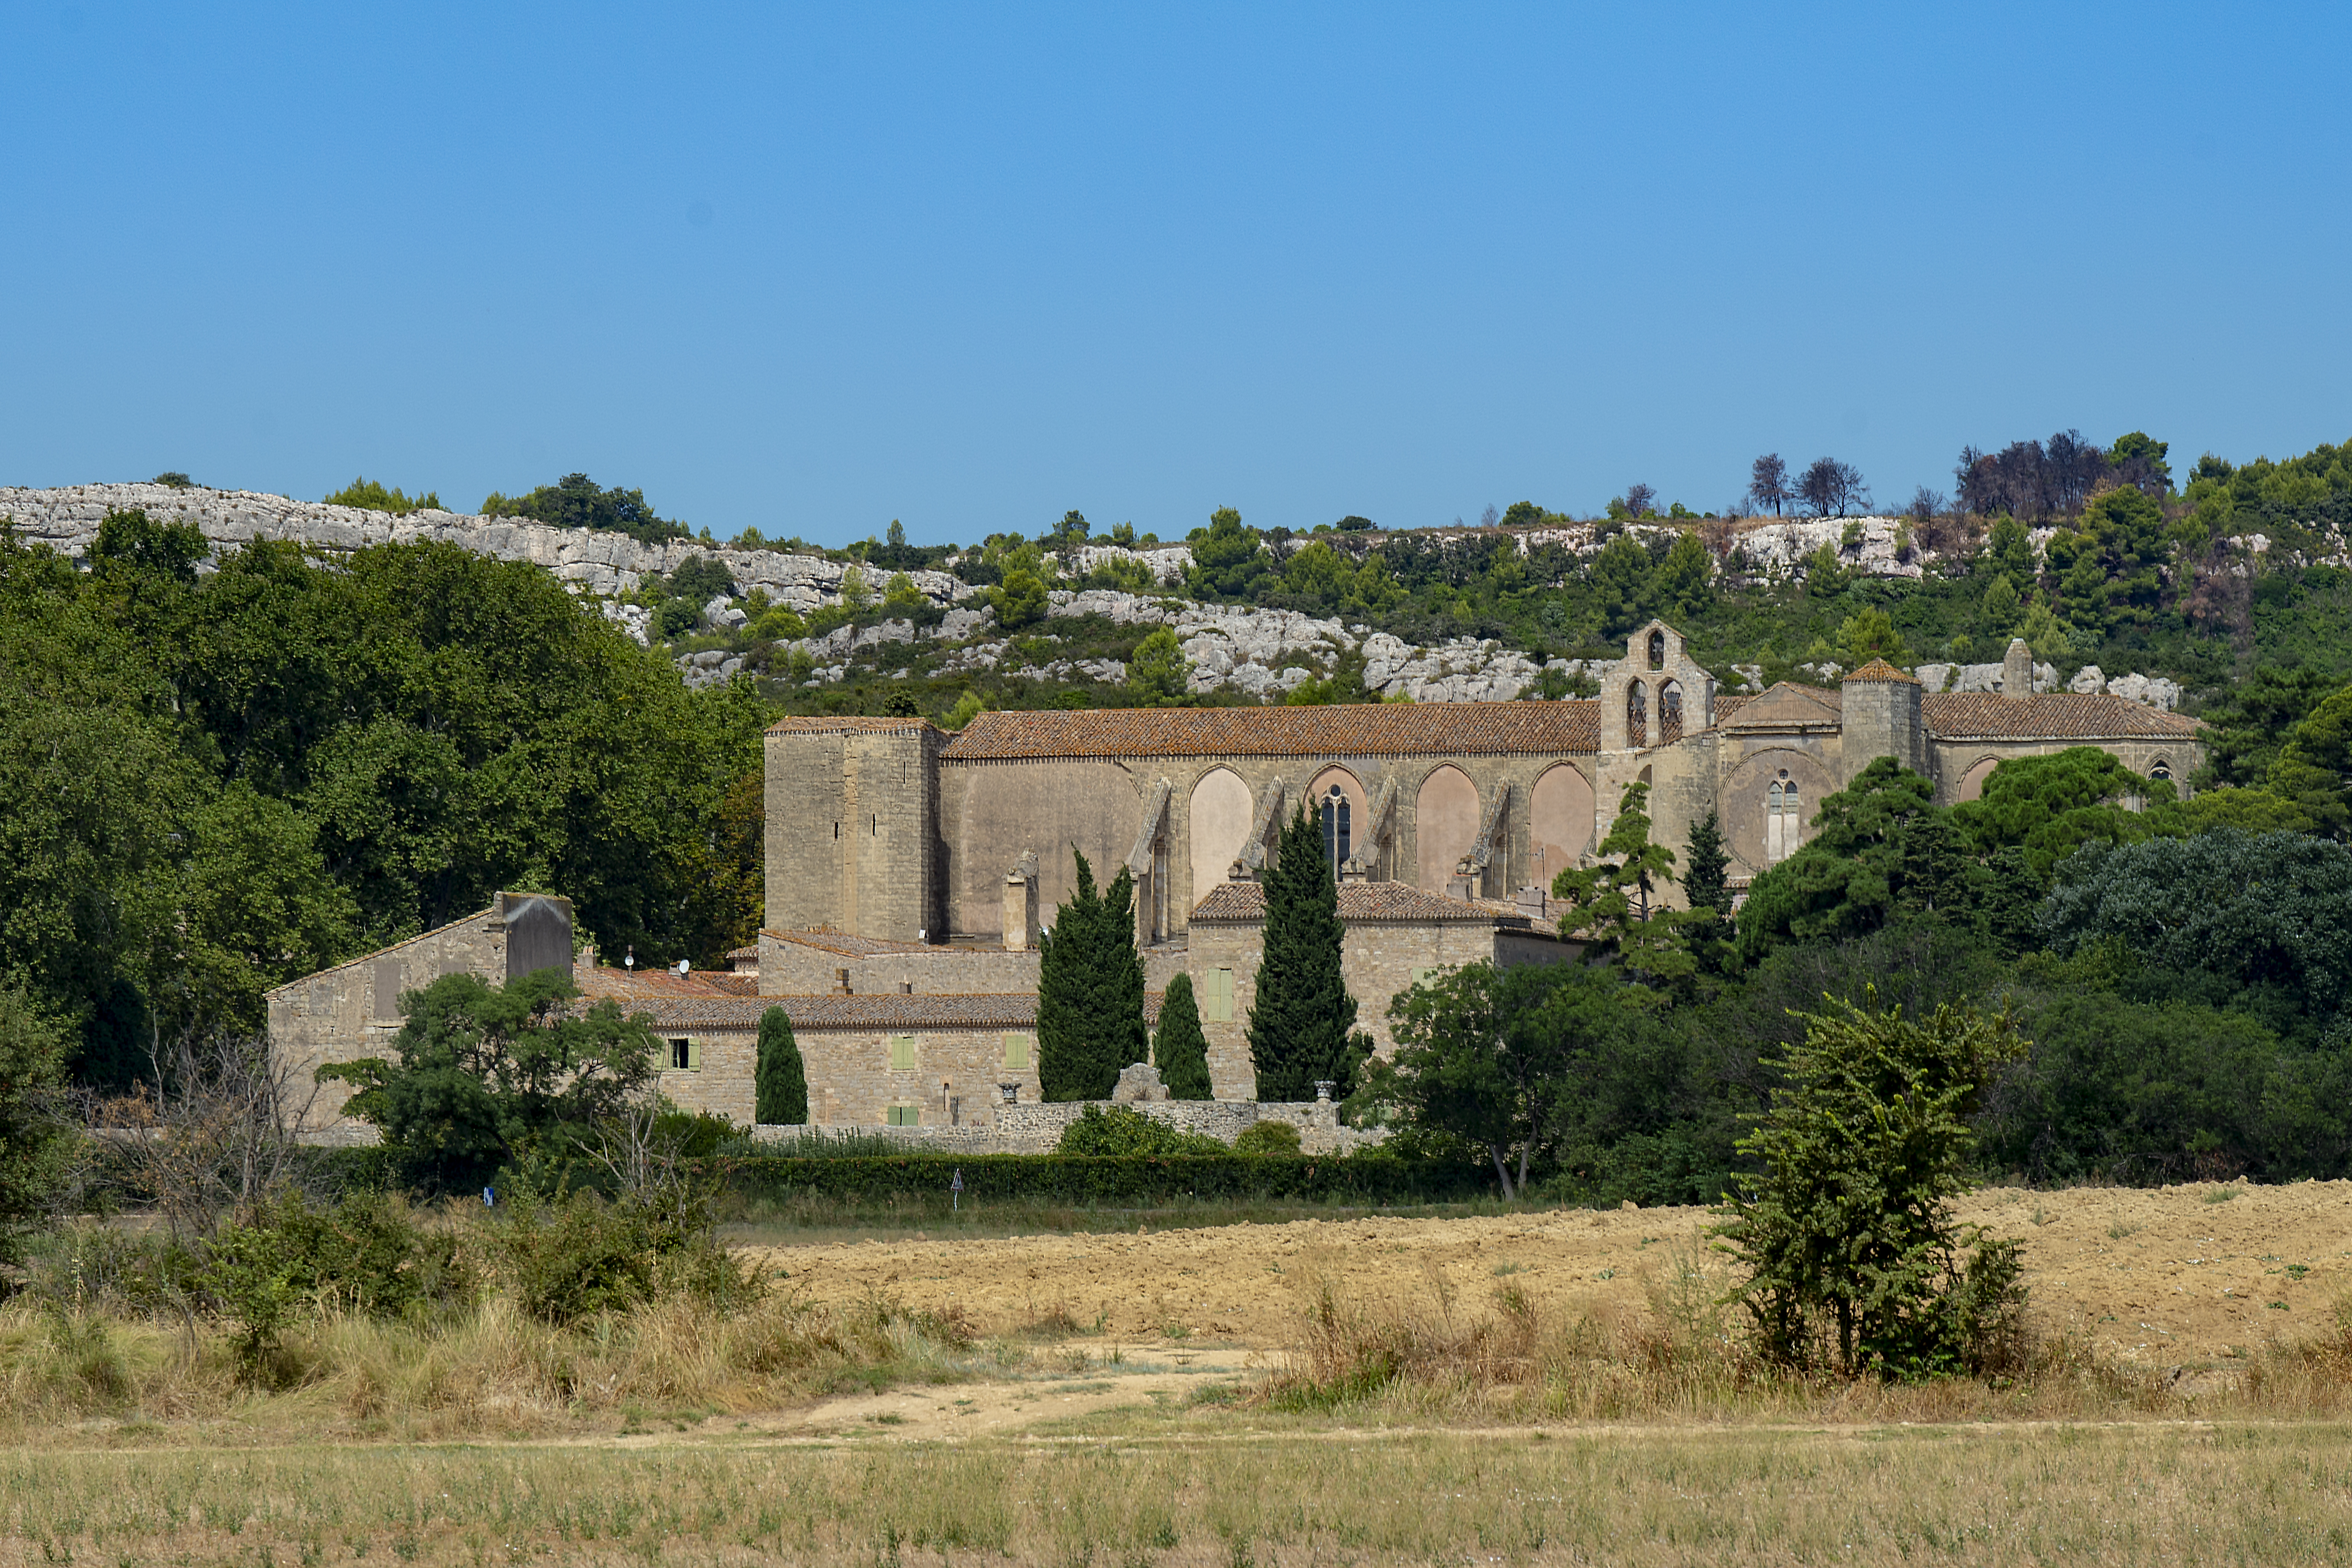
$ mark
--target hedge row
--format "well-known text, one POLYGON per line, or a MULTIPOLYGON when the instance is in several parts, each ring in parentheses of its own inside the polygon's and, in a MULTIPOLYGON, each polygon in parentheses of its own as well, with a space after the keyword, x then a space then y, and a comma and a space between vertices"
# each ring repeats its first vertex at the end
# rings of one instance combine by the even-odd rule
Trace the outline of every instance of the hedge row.
MULTIPOLYGON (((1081 1156, 1055 1154, 924 1155, 721 1156, 694 1163, 722 1178, 730 1195, 746 1201, 817 1197, 844 1203, 950 1197, 951 1179, 961 1171, 965 1202, 1019 1200, 1085 1205, 1154 1205, 1189 1200, 1340 1202, 1383 1205, 1458 1202, 1491 1195, 1495 1184, 1479 1168, 1465 1163, 1385 1156, 1285 1155, 1081 1156)), ((400 1152, 376 1146, 309 1151, 310 1173, 325 1185, 341 1190, 430 1188, 432 1172, 414 1169, 400 1152)))
POLYGON ((838 1201, 948 1197, 954 1174, 961 1172, 966 1203, 1013 1200, 1130 1205, 1202 1199, 1229 1201, 1337 1201, 1384 1205, 1466 1201, 1489 1194, 1493 1184, 1470 1164, 1380 1156, 1285 1155, 1079 1156, 1055 1154, 922 1155, 820 1157, 743 1156, 712 1160, 732 1196, 775 1201, 814 1196, 838 1201))

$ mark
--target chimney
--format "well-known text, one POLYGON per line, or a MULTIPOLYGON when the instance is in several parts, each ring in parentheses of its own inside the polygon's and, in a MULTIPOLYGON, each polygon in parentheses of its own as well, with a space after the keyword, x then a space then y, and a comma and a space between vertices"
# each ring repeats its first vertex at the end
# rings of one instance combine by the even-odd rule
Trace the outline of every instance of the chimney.
POLYGON ((2032 662, 2031 649, 2022 638, 2012 638, 2009 644, 2003 659, 2001 693, 2004 697, 2016 698, 2029 696, 2032 690, 2032 662))

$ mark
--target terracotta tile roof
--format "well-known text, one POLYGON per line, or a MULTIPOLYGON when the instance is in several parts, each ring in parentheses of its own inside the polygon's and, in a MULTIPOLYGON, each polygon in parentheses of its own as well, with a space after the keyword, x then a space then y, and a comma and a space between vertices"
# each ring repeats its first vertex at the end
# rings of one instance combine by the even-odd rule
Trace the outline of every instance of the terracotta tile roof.
POLYGON ((780 720, 767 728, 767 734, 868 734, 933 729, 928 719, 903 717, 824 716, 792 716, 780 720))
POLYGON ((997 951, 984 948, 964 948, 889 939, 873 938, 824 929, 800 929, 783 930, 770 928, 761 930, 761 936, 845 956, 859 957, 904 954, 929 955, 997 951))
MULTIPOLYGON (((782 1006, 797 1032, 973 1028, 1034 1029, 1037 1002, 1034 993, 915 994, 889 993, 863 995, 800 995, 727 999, 679 998, 651 1001, 630 1011, 648 1014, 656 1031, 701 1029, 753 1032, 769 1006, 782 1006)), ((1151 991, 1144 997, 1146 1025, 1155 1025, 1164 994, 1151 991)))
POLYGON ((1843 682, 1896 682, 1919 684, 1915 678, 1890 665, 1884 658, 1874 658, 1870 661, 1843 677, 1843 682))
POLYGON ((1598 703, 1589 699, 1555 701, 1405 704, 1371 703, 1321 706, 1013 711, 984 712, 943 749, 943 758, 957 760, 1132 756, 1329 756, 1591 752, 1598 747, 1598 703))
MULTIPOLYGON (((1533 921, 1516 905, 1492 900, 1463 900, 1426 891, 1404 882, 1344 882, 1339 885, 1339 911, 1344 923, 1405 922, 1470 922, 1529 927, 1533 921)), ((1192 911, 1192 922, 1255 921, 1265 919, 1265 905, 1264 885, 1254 881, 1229 881, 1219 884, 1192 911)))
POLYGON ((741 960, 756 959, 758 955, 757 945, 750 945, 729 951, 725 957, 731 963, 741 960))
POLYGON ((2201 727, 2198 721, 2109 694, 2041 693, 2013 698, 1992 693, 1926 693, 1921 700, 1927 730, 1940 739, 2094 741, 2116 739, 2196 740, 2201 727))
POLYGON ((1782 680, 1761 693, 1717 698, 1715 721, 1718 728, 1736 723, 1769 722, 1785 713, 1803 713, 1805 722, 1820 723, 1837 721, 1842 712, 1842 689, 1817 688, 1782 680), (1751 714, 1748 719, 1739 717, 1744 711, 1751 714))

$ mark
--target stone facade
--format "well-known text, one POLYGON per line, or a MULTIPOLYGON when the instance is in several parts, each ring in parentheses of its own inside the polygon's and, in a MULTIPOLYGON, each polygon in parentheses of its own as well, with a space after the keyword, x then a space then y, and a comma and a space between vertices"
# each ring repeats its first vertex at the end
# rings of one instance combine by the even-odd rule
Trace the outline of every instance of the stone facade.
MULTIPOLYGON (((1378 1055, 1391 1057, 1395 1047, 1386 1010, 1391 998, 1422 979, 1475 962, 1506 965, 1572 957, 1580 949, 1515 906, 1449 899, 1395 883, 1343 882, 1339 890, 1339 911, 1346 929, 1342 955, 1343 980, 1358 1005, 1357 1028, 1371 1036, 1378 1055)), ((1246 1033, 1263 954, 1265 905, 1261 885, 1239 880, 1219 889, 1192 913, 1188 964, 1201 1012, 1213 1091, 1220 1100, 1254 1100, 1256 1083, 1246 1033)))
POLYGON ((572 964, 572 906, 562 898, 507 892, 487 910, 354 960, 275 988, 267 994, 268 1039, 274 1058, 292 1073, 297 1093, 307 1102, 299 1127, 303 1135, 321 1142, 373 1142, 373 1130, 346 1121, 341 1110, 352 1089, 342 1082, 320 1083, 310 1096, 318 1067, 388 1056, 403 1022, 402 997, 451 973, 470 973, 495 985, 538 968, 572 964))
POLYGON ((770 732, 770 916, 881 939, 1004 944, 1009 874, 1034 866, 1025 892, 1048 912, 1072 894, 1074 847, 1108 880, 1123 863, 1137 881, 1139 942, 1183 943, 1194 909, 1240 868, 1251 875, 1291 811, 1345 807, 1348 858, 1361 877, 1469 899, 1515 900, 1589 859, 1629 784, 1647 783, 1656 837, 1676 847, 1711 809, 1719 813, 1740 886, 1804 841, 1817 805, 1883 754, 1928 775, 1946 803, 1971 798, 1996 761, 2088 743, 2183 784, 2203 755, 2196 722, 2106 692, 2039 692, 2021 643, 1999 693, 1933 691, 1882 662, 1852 672, 1833 689, 1784 683, 1755 695, 1723 696, 1672 626, 1654 622, 1633 634, 1595 700, 988 713, 955 737, 917 742, 920 721, 786 721, 770 732), (844 725, 890 726, 888 755, 908 769, 929 758, 937 792, 903 812, 933 811, 931 835, 840 849, 832 837, 877 766, 847 741, 844 725), (854 858, 901 878, 908 915, 890 917, 836 893, 854 858))

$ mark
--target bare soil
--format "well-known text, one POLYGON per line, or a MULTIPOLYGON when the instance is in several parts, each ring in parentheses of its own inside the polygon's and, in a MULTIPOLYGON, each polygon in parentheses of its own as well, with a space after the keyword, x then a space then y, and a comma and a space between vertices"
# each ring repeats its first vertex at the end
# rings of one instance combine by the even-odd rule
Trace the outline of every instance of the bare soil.
MULTIPOLYGON (((1200 1356, 1229 1368, 1294 1342, 1303 1302, 1320 1280, 1365 1310, 1483 1310, 1498 1287, 1515 1287, 1542 1311, 1640 1314, 1660 1276, 1696 1258, 1726 1282, 1725 1260, 1706 1252, 1705 1209, 1664 1208, 1441 1219, 1368 1218, 1114 1234, 823 1244, 753 1249, 814 1300, 845 1301, 881 1294, 916 1309, 959 1311, 984 1332, 1034 1328, 1074 1334, 1097 1358, 1117 1351, 1154 1365, 1153 1384, 1176 1391, 1200 1356)), ((2309 1183, 2283 1187, 2191 1184, 2156 1189, 1986 1190, 1958 1205, 1963 1218, 2023 1239, 2037 1321, 2046 1331, 2074 1333, 2122 1362, 2161 1366, 2227 1364, 2266 1342, 2318 1332, 2352 1286, 2352 1183, 2309 1183)), ((857 1421, 863 1409, 827 1414, 857 1421)))

